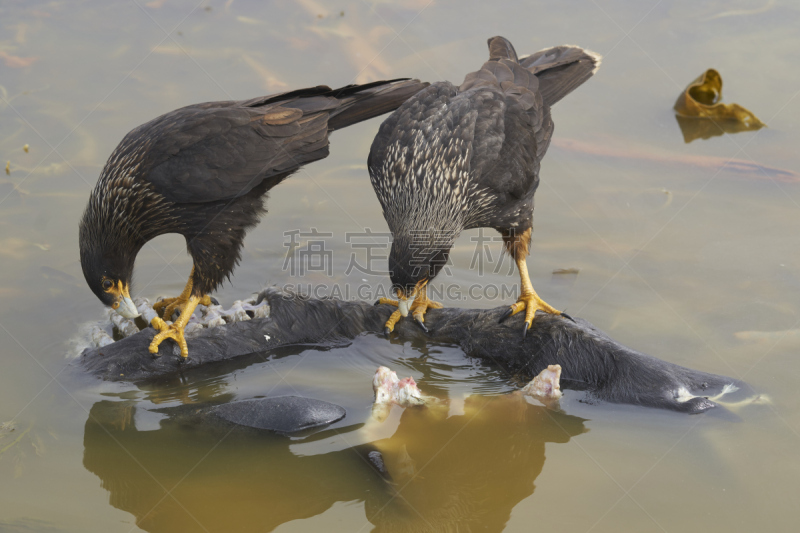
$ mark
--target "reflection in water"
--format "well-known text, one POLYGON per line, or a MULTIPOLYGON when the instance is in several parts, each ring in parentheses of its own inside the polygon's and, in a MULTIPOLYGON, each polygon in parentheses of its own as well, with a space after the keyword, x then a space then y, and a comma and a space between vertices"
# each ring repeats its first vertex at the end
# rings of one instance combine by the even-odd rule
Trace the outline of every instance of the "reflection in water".
POLYGON ((684 142, 687 144, 697 139, 707 139, 727 133, 736 133, 761 129, 764 125, 760 123, 756 124, 744 122, 733 119, 722 119, 694 117, 686 117, 676 114, 675 116, 684 138, 684 142))
POLYGON ((228 383, 225 375, 201 379, 196 378, 186 382, 182 376, 165 380, 176 384, 170 387, 163 387, 158 384, 141 384, 140 389, 146 392, 144 399, 156 404, 165 404, 178 401, 182 404, 201 403, 224 403, 233 400, 234 394, 227 390, 228 383))
POLYGON ((84 432, 84 466, 101 478, 102 486, 109 491, 111 505, 134 515, 138 527, 150 532, 196 530, 199 522, 208 531, 268 531, 287 521, 316 515, 328 509, 334 502, 365 499, 365 492, 381 490, 382 480, 367 468, 361 458, 351 451, 300 458, 289 453, 289 439, 272 435, 246 435, 219 433, 165 420, 155 431, 140 431, 131 423, 133 404, 102 401, 93 405, 84 432))
POLYGON ((285 357, 298 355, 308 351, 322 353, 334 348, 326 346, 299 347, 295 346, 286 346, 271 350, 269 353, 256 353, 192 369, 189 374, 177 374, 164 376, 137 384, 138 388, 146 393, 142 399, 157 404, 166 404, 177 401, 182 404, 195 403, 225 403, 233 400, 234 394, 229 391, 229 382, 237 372, 268 361, 276 361, 285 357))
POLYGON ((110 492, 110 504, 135 516, 138 527, 148 531, 182 531, 202 527, 209 531, 269 531, 286 522, 318 515, 339 501, 364 501, 367 518, 380 531, 502 529, 515 505, 534 492, 534 481, 544 467, 546 442, 562 443, 586 431, 582 419, 528 404, 515 395, 491 397, 471 396, 465 401, 462 413, 448 416, 447 409, 409 409, 403 412, 394 435, 369 445, 314 455, 297 455, 291 450, 304 450, 302 442, 271 434, 254 434, 250 432, 219 432, 206 426, 173 419, 162 420, 158 429, 142 432, 135 427, 135 403, 100 401, 92 407, 84 432, 84 467, 101 478, 102 486, 110 492), (393 481, 386 481, 365 461, 365 455, 376 448, 380 450, 393 481))
MULTIPOLYGON (((400 364, 418 374, 417 381, 425 384, 425 393, 434 396, 446 396, 448 388, 463 386, 473 392, 485 394, 494 394, 508 392, 515 389, 509 386, 507 377, 498 367, 490 365, 480 360, 466 359, 460 347, 442 342, 433 342, 421 337, 406 341, 395 339, 389 339, 391 345, 402 348, 406 356, 396 361, 392 360, 392 368, 396 369, 400 364)), ((356 344, 364 350, 372 349, 373 344, 385 343, 386 339, 381 334, 360 338, 356 344)))
POLYGON ((570 438, 586 431, 582 419, 528 404, 518 393, 491 397, 472 395, 465 400, 461 414, 450 416, 446 409, 407 409, 403 413, 396 431, 390 438, 375 442, 397 487, 385 502, 376 497, 366 501, 367 518, 376 526, 376 531, 468 531, 479 530, 500 531, 509 518, 513 507, 534 492, 534 482, 545 464, 545 442, 566 443, 570 438))

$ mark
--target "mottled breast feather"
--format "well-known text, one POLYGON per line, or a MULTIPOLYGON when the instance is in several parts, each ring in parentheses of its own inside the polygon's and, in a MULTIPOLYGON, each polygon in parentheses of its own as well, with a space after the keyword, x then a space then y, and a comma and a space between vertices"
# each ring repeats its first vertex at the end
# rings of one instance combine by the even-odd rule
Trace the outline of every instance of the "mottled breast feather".
POLYGON ((470 215, 472 197, 477 193, 470 179, 470 168, 475 130, 481 109, 468 98, 458 98, 458 89, 448 82, 440 82, 432 85, 409 100, 382 125, 373 143, 368 162, 372 182, 392 231, 397 232, 433 229, 458 233, 470 215))

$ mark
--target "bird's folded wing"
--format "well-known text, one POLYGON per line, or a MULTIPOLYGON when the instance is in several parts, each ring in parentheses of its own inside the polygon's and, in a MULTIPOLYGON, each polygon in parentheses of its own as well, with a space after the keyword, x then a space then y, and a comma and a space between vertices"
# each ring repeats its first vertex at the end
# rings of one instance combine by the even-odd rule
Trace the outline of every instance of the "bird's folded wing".
POLYGON ((133 130, 120 145, 120 157, 130 156, 144 166, 139 172, 157 191, 171 201, 181 203, 198 203, 229 200, 244 195, 270 177, 280 180, 303 165, 326 157, 329 152, 328 134, 331 130, 353 124, 394 109, 427 84, 415 80, 388 80, 365 85, 331 89, 321 86, 240 102, 214 102, 186 107, 169 113, 133 130))
POLYGON ((313 113, 307 114, 275 105, 265 108, 224 107, 199 110, 189 108, 172 112, 178 115, 165 131, 157 131, 150 150, 154 164, 144 175, 157 191, 171 201, 181 203, 199 203, 232 199, 246 194, 266 178, 295 170, 304 164, 328 156, 327 113, 313 113), (192 115, 185 117, 180 116, 181 112, 192 115))

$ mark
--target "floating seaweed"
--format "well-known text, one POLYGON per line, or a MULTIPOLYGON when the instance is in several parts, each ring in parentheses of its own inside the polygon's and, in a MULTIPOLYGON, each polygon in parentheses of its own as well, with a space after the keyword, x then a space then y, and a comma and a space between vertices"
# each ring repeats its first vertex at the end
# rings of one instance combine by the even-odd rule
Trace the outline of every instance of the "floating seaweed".
POLYGON ((727 104, 721 103, 722 95, 722 79, 720 73, 713 69, 709 69, 688 85, 678 98, 674 106, 677 120, 683 134, 685 142, 689 143, 698 138, 706 139, 726 133, 736 133, 744 131, 756 131, 766 126, 749 110, 737 104, 727 104))

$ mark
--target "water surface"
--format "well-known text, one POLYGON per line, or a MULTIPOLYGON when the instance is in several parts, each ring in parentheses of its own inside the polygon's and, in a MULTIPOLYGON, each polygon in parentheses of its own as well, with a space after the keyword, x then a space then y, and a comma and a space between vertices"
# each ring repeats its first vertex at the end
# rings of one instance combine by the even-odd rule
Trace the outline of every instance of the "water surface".
MULTIPOLYGON (((591 1, 533 2, 387 1, 295 2, 141 0, 126 2, 4 2, 0 9, 0 157, 11 173, 0 175, 0 420, 16 428, 0 438, 0 531, 367 531, 372 530, 761 531, 794 530, 798 489, 800 300, 800 194, 798 157, 800 10, 788 1, 591 1), (557 134, 542 167, 530 269, 535 288, 550 304, 589 320, 629 346, 678 364, 746 380, 772 399, 772 405, 740 409, 737 422, 711 414, 694 417, 625 406, 584 404, 567 391, 560 414, 509 400, 507 377, 465 359, 450 346, 410 346, 367 335, 333 352, 296 348, 273 358, 256 357, 149 386, 112 386, 81 377, 70 357, 79 326, 102 317, 102 307, 84 283, 78 260, 77 222, 107 156, 128 130, 168 110, 201 101, 239 99, 317 84, 337 85, 403 76, 459 82, 487 58, 485 40, 498 33, 510 38, 521 55, 563 42, 579 44, 605 56, 599 74, 553 109, 557 134), (153 414, 152 409, 192 402, 223 401, 281 394, 302 394, 342 404, 349 415, 323 438, 297 441, 275 436, 210 435, 153 414), (722 73, 725 101, 744 104, 770 128, 686 143, 670 108, 684 86, 710 66, 722 73), (381 363, 416 379, 424 391, 451 402, 447 412, 394 414, 386 434, 366 433, 373 370, 381 363), (389 486, 373 476, 357 451, 370 444, 383 446, 399 477, 389 486), (553 275, 558 268, 578 268, 578 275, 553 275)), ((359 288, 370 295, 389 285, 385 276, 350 269, 353 233, 388 231, 366 176, 365 159, 381 118, 333 135, 331 157, 309 166, 271 192, 268 216, 246 239, 243 263, 217 297, 228 304, 268 284, 359 288), (324 232, 332 269, 294 277, 285 266, 287 231, 324 232)), ((508 303, 469 288, 518 284, 507 262, 495 272, 501 244, 489 241, 484 266, 476 263, 477 230, 463 235, 454 249, 451 268, 437 279, 445 304, 487 308, 508 303)), ((191 267, 182 238, 166 235, 148 244, 137 259, 134 293, 151 298, 179 293, 191 267)))

